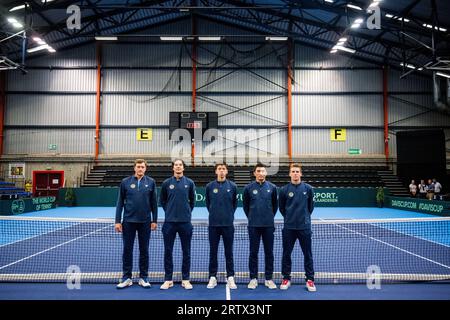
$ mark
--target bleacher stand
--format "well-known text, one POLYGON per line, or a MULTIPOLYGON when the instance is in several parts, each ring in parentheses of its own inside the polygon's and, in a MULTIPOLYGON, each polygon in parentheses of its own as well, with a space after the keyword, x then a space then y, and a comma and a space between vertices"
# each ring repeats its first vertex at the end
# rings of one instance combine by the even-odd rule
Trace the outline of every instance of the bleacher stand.
POLYGON ((16 187, 14 183, 10 182, 0 181, 0 200, 9 200, 23 198, 32 196, 32 192, 27 192, 22 188, 20 188, 16 187))
MULTIPOLYGON (((379 176, 378 170, 385 170, 385 167, 375 166, 304 166, 302 170, 303 174, 302 180, 310 184, 314 187, 378 187, 384 185, 379 176)), ((133 168, 128 165, 96 165, 90 173, 96 177, 91 180, 90 175, 84 182, 83 186, 93 186, 114 187, 118 186, 123 178, 133 174, 133 168)), ((214 167, 210 166, 199 166, 195 167, 186 167, 184 174, 194 180, 197 187, 203 187, 209 182, 215 179, 214 167)), ((235 181, 238 187, 243 187, 250 182, 254 180, 253 172, 253 166, 230 166, 229 171, 228 178, 235 181)), ((172 170, 170 165, 150 165, 147 168, 147 174, 156 180, 157 185, 161 185, 164 180, 172 175, 172 170)), ((267 179, 278 186, 282 186, 290 181, 289 174, 289 167, 285 165, 279 167, 277 174, 268 176, 267 179)))

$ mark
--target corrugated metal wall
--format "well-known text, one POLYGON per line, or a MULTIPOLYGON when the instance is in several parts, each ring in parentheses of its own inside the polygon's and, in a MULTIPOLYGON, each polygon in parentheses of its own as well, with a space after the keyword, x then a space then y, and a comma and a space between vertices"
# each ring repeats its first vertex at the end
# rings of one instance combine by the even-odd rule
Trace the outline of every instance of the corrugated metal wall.
POLYGON ((383 126, 383 120, 382 95, 295 95, 293 98, 293 125, 298 126, 352 126, 356 125, 365 126, 383 126))
POLYGON ((136 129, 103 129, 101 137, 101 154, 119 154, 123 155, 136 154, 162 154, 169 155, 176 142, 169 141, 168 129, 153 129, 152 134, 153 138, 152 141, 138 141, 136 138, 136 129))
POLYGON ((433 99, 431 95, 407 95, 394 95, 390 96, 389 101, 390 110, 389 115, 389 121, 397 125, 408 126, 433 126, 431 125, 440 126, 447 126, 450 122, 449 116, 445 116, 445 114, 434 112, 433 99))
MULTIPOLYGON (((102 46, 101 154, 170 154, 177 143, 168 140, 168 116, 170 111, 190 111, 192 107, 191 45, 175 43, 130 44, 108 43, 102 46), (153 141, 141 142, 136 140, 136 127, 153 127, 153 141)), ((384 154, 383 127, 382 72, 379 67, 338 54, 333 55, 328 52, 296 44, 294 48, 293 119, 293 155, 326 154, 346 154, 349 148, 361 148, 364 154, 384 154), (346 142, 330 142, 330 128, 348 128, 346 142)), ((96 73, 95 46, 94 44, 29 60, 29 73, 8 72, 8 91, 5 121, 5 153, 10 154, 56 152, 48 149, 48 144, 57 144, 59 153, 79 154, 93 154, 95 129, 95 95, 96 73), (67 130, 60 126, 70 126, 67 130)), ((287 155, 287 129, 286 66, 287 44, 273 43, 268 45, 211 43, 200 42, 197 51, 198 70, 197 79, 198 96, 196 111, 218 111, 221 131, 228 136, 227 153, 242 152, 240 139, 247 136, 256 136, 256 140, 247 143, 254 152, 256 148, 287 155), (245 131, 236 131, 243 126, 245 131)), ((401 80, 399 71, 389 70, 389 121, 392 126, 449 126, 449 117, 425 110, 433 108, 431 79, 413 75, 401 80)), ((200 34, 227 34, 244 35, 244 31, 199 19, 198 28, 200 34)), ((159 34, 190 33, 189 22, 182 22, 158 27, 147 33, 159 34)), ((395 156, 395 134, 391 133, 390 150, 395 156)))
POLYGON ((238 70, 230 74, 231 70, 218 70, 213 77, 211 76, 209 71, 201 70, 198 73, 198 78, 197 87, 203 87, 200 92, 205 90, 217 92, 268 92, 278 92, 282 93, 284 88, 286 87, 286 73, 284 70, 280 71, 276 70, 258 70, 251 73, 244 70, 238 70), (265 79, 270 79, 270 83, 265 79), (210 82, 216 79, 213 83, 210 82))
POLYGON ((8 71, 7 87, 8 91, 5 116, 4 149, 4 154, 50 154, 59 153, 92 155, 94 146, 95 106, 95 46, 90 45, 28 60, 28 73, 24 75, 19 72, 8 71), (48 145, 57 145, 55 150, 48 145))
POLYGON ((277 156, 287 154, 287 138, 286 131, 282 129, 268 129, 229 129, 219 130, 220 133, 215 142, 211 143, 205 142, 202 147, 203 147, 206 154, 205 148, 209 148, 209 154, 215 151, 215 156, 222 155, 220 156, 231 158, 235 156, 249 156, 255 158, 277 157, 277 156))
POLYGON ((357 67, 373 67, 373 65, 365 62, 354 59, 350 56, 346 55, 330 55, 329 51, 326 51, 304 46, 296 45, 294 53, 295 57, 295 67, 312 68, 318 68, 357 67))
POLYGON ((91 155, 94 147, 94 130, 86 129, 7 129, 5 133, 5 154, 15 154, 19 155, 34 154, 52 154, 56 153, 69 154, 80 154, 91 155), (56 144, 56 150, 49 150, 49 144, 56 144))
POLYGON ((53 95, 19 94, 17 95, 9 95, 5 115, 5 121, 7 125, 92 125, 95 121, 95 95, 53 95))
POLYGON ((80 47, 52 54, 44 55, 40 57, 32 59, 27 60, 27 66, 36 66, 43 67, 41 66, 54 67, 91 67, 95 66, 95 46, 91 45, 85 45, 80 47))
POLYGON ((256 125, 259 126, 263 125, 278 126, 286 122, 287 118, 286 98, 285 95, 243 95, 230 93, 226 95, 205 94, 199 97, 198 111, 214 111, 219 113, 219 125, 231 125, 235 126, 239 125, 246 126, 256 125), (239 111, 238 108, 246 110, 239 111))
MULTIPOLYGON (((180 44, 175 43, 171 44, 160 43, 146 44, 109 44, 109 43, 102 46, 103 64, 106 67, 178 67, 180 64, 180 50, 184 50, 184 47, 180 44)), ((191 61, 187 55, 181 55, 181 67, 191 66, 191 61)))
POLYGON ((95 70, 69 70, 71 69, 61 70, 57 69, 53 70, 40 70, 32 69, 26 74, 22 74, 19 72, 9 72, 7 88, 8 91, 22 91, 45 92, 72 92, 74 91, 89 92, 95 93, 95 70))
POLYGON ((101 116, 103 125, 155 125, 167 125, 169 122, 169 112, 182 111, 190 111, 191 95, 174 95, 161 97, 153 95, 113 94, 105 94, 103 97, 102 114, 101 116))
POLYGON ((296 66, 300 69, 295 71, 295 84, 293 94, 293 155, 307 155, 348 154, 348 150, 352 148, 361 149, 364 155, 373 154, 380 154, 384 153, 383 124, 382 71, 375 69, 341 69, 350 66, 365 67, 369 65, 362 63, 353 64, 339 56, 329 54, 325 56, 309 48, 301 48, 297 48, 296 57, 307 56, 307 61, 296 60, 296 66), (331 141, 330 135, 330 128, 346 128, 346 142, 331 141), (314 56, 311 52, 317 53, 316 57, 321 57, 322 63, 311 63, 314 56))
MULTIPOLYGON (((145 92, 149 91, 162 92, 166 85, 174 86, 175 83, 178 84, 178 70, 122 70, 124 69, 117 70, 107 69, 103 71, 102 88, 104 91, 111 92, 141 92, 141 91, 145 92)), ((191 91, 191 76, 190 71, 181 71, 181 85, 180 89, 184 91, 191 91)), ((171 91, 176 91, 173 87, 171 91)))
POLYGON ((433 88, 433 84, 431 78, 427 78, 413 74, 407 76, 401 79, 399 77, 403 74, 399 71, 390 69, 389 72, 388 91, 405 92, 409 92, 413 93, 422 92, 432 92, 433 88))
POLYGON ((375 70, 300 70, 295 72, 295 82, 294 92, 320 92, 341 92, 345 93, 350 92, 382 92, 382 75, 381 71, 375 70))
POLYGON ((331 155, 347 154, 349 149, 354 148, 361 149, 364 155, 377 154, 381 154, 384 146, 383 132, 378 130, 360 129, 347 129, 347 140, 344 142, 332 142, 330 138, 330 129, 298 129, 293 131, 293 154, 310 155, 322 155, 326 154, 331 155))

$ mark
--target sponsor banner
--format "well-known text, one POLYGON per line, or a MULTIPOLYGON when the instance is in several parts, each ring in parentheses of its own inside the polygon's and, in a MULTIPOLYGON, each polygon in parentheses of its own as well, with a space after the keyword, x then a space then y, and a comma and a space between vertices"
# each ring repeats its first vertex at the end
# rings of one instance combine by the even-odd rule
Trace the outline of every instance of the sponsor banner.
MULTIPOLYGON (((316 207, 376 207, 376 188, 314 188, 314 199, 316 207)), ((116 206, 118 187, 106 188, 85 187, 83 188, 74 188, 77 206, 116 206)), ((205 196, 205 188, 196 187, 196 207, 206 207, 205 196)), ((238 202, 238 206, 242 207, 242 196, 243 188, 239 188, 237 196, 238 202)), ((59 192, 60 206, 64 205, 64 200, 65 189, 63 188, 59 192)), ((158 188, 158 195, 161 189, 158 188)))
POLYGON ((386 198, 385 205, 391 208, 412 211, 429 214, 443 216, 450 216, 450 202, 446 201, 438 201, 423 199, 395 197, 387 196, 386 198))
POLYGON ((20 199, 8 200, 0 200, 0 215, 13 215, 20 214, 28 212, 45 210, 57 207, 56 206, 56 197, 50 196, 48 197, 24 198, 20 199))

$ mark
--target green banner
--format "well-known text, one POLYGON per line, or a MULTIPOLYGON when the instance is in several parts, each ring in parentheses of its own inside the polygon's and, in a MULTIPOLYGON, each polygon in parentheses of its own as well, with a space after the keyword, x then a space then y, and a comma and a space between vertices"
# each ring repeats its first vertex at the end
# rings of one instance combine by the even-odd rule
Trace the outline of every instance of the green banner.
POLYGON ((11 215, 20 214, 28 212, 45 210, 57 207, 56 206, 56 197, 48 197, 26 198, 21 199, 9 200, 0 200, 0 215, 11 215))
MULTIPOLYGON (((372 207, 376 206, 376 201, 375 197, 376 193, 376 188, 314 188, 315 196, 314 198, 316 207, 372 207)), ((117 201, 118 187, 85 187, 83 188, 74 188, 75 194, 75 206, 115 206, 117 201)), ((206 206, 205 199, 205 188, 196 188, 196 207, 202 207, 206 206)), ((60 201, 59 205, 64 206, 64 201, 65 189, 60 189, 59 197, 60 201)), ((239 188, 237 197, 238 199, 238 206, 242 207, 242 194, 243 188, 239 188)), ((157 189, 159 194, 160 188, 157 189)))
POLYGON ((387 196, 385 201, 385 205, 391 208, 418 212, 428 214, 443 216, 450 216, 450 202, 446 201, 438 201, 423 199, 396 197, 387 196))

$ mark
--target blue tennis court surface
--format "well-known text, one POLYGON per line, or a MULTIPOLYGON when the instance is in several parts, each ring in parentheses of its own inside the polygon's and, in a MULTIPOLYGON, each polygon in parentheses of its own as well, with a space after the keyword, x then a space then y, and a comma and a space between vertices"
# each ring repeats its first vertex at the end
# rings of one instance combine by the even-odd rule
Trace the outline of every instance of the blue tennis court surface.
MULTIPOLYGON (((245 224, 239 223, 236 227, 234 252, 236 276, 240 290, 233 292, 234 299, 333 299, 333 295, 337 295, 337 299, 379 299, 381 291, 369 290, 365 284, 368 266, 376 265, 383 274, 384 299, 450 299, 450 219, 436 219, 432 216, 413 212, 382 208, 316 208, 313 215, 313 250, 316 281, 320 291, 314 294, 307 293, 301 284, 303 280, 303 256, 297 243, 293 253, 293 288, 287 291, 268 291, 261 283, 257 291, 246 290, 248 266, 248 238, 245 224), (428 283, 390 284, 392 279, 400 281, 422 280, 428 283)), ((50 282, 66 280, 68 265, 76 265, 86 277, 82 281, 85 291, 71 291, 62 283, 15 283, 3 283, 0 287, 0 299, 20 299, 20 290, 24 299, 42 299, 39 288, 51 289, 45 296, 51 299, 84 299, 98 299, 136 298, 143 289, 136 286, 120 292, 115 291, 113 282, 120 278, 122 241, 120 234, 114 233, 113 222, 115 207, 74 207, 27 213, 14 220, 0 220, 0 278, 15 275, 34 277, 44 281, 42 277, 50 277, 50 282), (107 284, 90 283, 91 276, 94 282, 111 282, 107 284), (109 276, 98 281, 99 274, 109 276), (99 219, 82 221, 69 219, 99 219), (36 288, 31 291, 23 288, 36 288), (62 295, 61 290, 68 290, 62 295)), ((195 208, 193 215, 195 222, 192 250, 191 273, 196 289, 190 292, 178 288, 169 290, 173 295, 168 295, 154 287, 149 291, 153 294, 137 299, 224 299, 224 290, 206 290, 209 245, 207 231, 207 212, 205 208, 195 208)), ((150 279, 158 286, 164 271, 162 250, 163 244, 160 229, 152 234, 150 246, 150 279)), ((276 274, 281 270, 281 222, 276 228, 274 253, 276 274)), ((181 247, 177 239, 174 250, 174 272, 181 271, 181 247)), ((261 245, 259 256, 259 272, 264 272, 264 253, 261 245)), ((221 244, 219 252, 219 271, 224 269, 223 248, 221 244)), ((239 207, 236 217, 236 221, 245 221, 245 216, 239 207)), ((135 245, 134 266, 136 272, 138 251, 135 245)), ((276 218, 280 222, 282 217, 278 212, 276 218)), ((163 218, 162 209, 159 218, 163 218)), ((280 279, 274 276, 279 284, 280 279)))
MULTIPOLYGON (((213 290, 207 289, 205 284, 194 284, 193 290, 189 291, 183 289, 178 282, 169 290, 159 290, 159 283, 154 285, 149 289, 143 289, 136 284, 124 290, 116 290, 112 284, 82 284, 80 290, 68 290, 65 284, 5 283, 0 286, 0 299, 7 300, 105 300, 124 301, 131 300, 135 301, 142 300, 226 300, 226 294, 225 286, 221 283, 213 290)), ((248 290, 245 285, 238 285, 238 289, 231 292, 231 303, 240 301, 251 300, 273 301, 278 300, 293 301, 338 300, 450 300, 450 284, 440 283, 405 283, 401 284, 383 284, 379 290, 369 290, 366 285, 353 284, 349 285, 329 285, 317 286, 317 292, 310 293, 305 290, 304 286, 294 285, 288 290, 270 290, 262 286, 258 286, 257 290, 248 290)))
POLYGON ((0 247, 4 245, 10 244, 18 241, 22 241, 33 238, 37 237, 41 237, 46 234, 55 231, 59 226, 49 224, 45 221, 33 221, 34 228, 29 228, 30 222, 28 221, 14 221, 14 222, 6 220, 1 222, 0 229, 0 247), (16 228, 18 232, 7 232, 13 228, 16 228))

